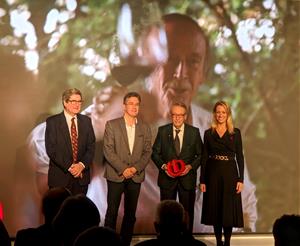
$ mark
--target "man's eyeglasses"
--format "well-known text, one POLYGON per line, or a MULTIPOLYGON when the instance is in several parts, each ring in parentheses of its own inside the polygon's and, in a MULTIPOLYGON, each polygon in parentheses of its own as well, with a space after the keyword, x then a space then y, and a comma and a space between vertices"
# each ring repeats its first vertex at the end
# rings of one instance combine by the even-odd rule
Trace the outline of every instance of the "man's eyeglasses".
POLYGON ((172 117, 176 118, 177 117, 183 117, 187 114, 172 114, 172 117))
POLYGON ((126 103, 127 106, 131 106, 138 107, 140 106, 140 104, 130 103, 126 103))
POLYGON ((83 100, 68 100, 68 102, 70 102, 72 104, 82 104, 83 102, 83 100))

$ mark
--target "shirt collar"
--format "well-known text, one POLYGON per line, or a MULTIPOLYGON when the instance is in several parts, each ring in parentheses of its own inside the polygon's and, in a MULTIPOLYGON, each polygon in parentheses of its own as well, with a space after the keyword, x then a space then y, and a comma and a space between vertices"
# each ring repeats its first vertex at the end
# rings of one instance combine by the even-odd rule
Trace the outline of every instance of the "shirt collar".
MULTIPOLYGON (((180 132, 183 132, 184 128, 184 124, 185 126, 184 122, 180 128, 179 127, 180 132)), ((173 131, 177 130, 179 128, 176 128, 173 124, 173 131)))
MULTIPOLYGON (((138 120, 139 119, 135 118, 135 122, 133 126, 130 127, 135 127, 136 123, 137 125, 138 120)), ((128 125, 125 117, 124 115, 123 119, 124 117, 125 124, 129 126, 129 123, 128 125)))
POLYGON ((65 110, 64 109, 64 114, 67 120, 70 121, 71 121, 74 116, 75 120, 77 120, 77 115, 73 116, 72 116, 65 110))

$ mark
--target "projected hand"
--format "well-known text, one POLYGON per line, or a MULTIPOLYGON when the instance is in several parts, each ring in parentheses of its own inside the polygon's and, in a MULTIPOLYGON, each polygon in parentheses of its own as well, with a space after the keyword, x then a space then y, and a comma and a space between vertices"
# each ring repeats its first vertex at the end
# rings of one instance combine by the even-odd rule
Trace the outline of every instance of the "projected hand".
POLYGON ((105 126, 106 121, 122 116, 123 112, 123 98, 127 91, 126 88, 116 85, 114 86, 108 86, 98 91, 93 99, 93 106, 91 114, 92 122, 97 141, 103 139, 104 132, 105 126))
POLYGON ((168 57, 167 40, 163 24, 161 22, 161 17, 158 6, 157 4, 153 3, 142 4, 142 7, 139 12, 139 15, 134 15, 129 4, 125 3, 121 9, 118 18, 116 43, 114 53, 118 58, 116 63, 114 63, 111 72, 113 77, 123 86, 127 86, 136 81, 139 77, 144 78, 148 76, 154 69, 157 65, 165 63, 168 57))

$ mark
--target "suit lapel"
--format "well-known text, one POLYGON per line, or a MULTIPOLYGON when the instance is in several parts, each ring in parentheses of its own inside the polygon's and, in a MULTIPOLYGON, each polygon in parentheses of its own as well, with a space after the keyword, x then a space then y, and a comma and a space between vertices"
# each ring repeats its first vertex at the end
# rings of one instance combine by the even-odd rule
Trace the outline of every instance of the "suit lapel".
POLYGON ((83 122, 81 117, 80 114, 77 114, 77 124, 78 130, 77 128, 78 140, 78 155, 79 157, 80 149, 81 149, 83 136, 84 128, 83 122))
POLYGON ((137 147, 141 147, 142 142, 141 144, 140 141, 140 136, 144 134, 143 133, 141 125, 139 122, 139 120, 138 120, 136 125, 135 132, 134 146, 133 147, 132 155, 134 155, 135 152, 137 147))
POLYGON ((125 120, 123 116, 120 121, 120 126, 123 138, 127 148, 128 153, 130 153, 129 143, 128 140, 126 128, 125 124, 125 120))
POLYGON ((60 127, 62 131, 61 131, 66 144, 67 148, 71 155, 72 155, 72 147, 70 135, 67 122, 65 116, 63 112, 62 112, 60 116, 60 127))
POLYGON ((189 135, 189 130, 186 124, 184 124, 184 132, 183 139, 182 148, 180 154, 184 151, 185 147, 188 146, 187 141, 188 143, 189 135))
POLYGON ((172 148, 171 149, 174 155, 177 156, 176 153, 176 151, 174 143, 174 137, 173 128, 173 124, 170 124, 167 130, 168 141, 169 141, 170 146, 172 146, 172 148))

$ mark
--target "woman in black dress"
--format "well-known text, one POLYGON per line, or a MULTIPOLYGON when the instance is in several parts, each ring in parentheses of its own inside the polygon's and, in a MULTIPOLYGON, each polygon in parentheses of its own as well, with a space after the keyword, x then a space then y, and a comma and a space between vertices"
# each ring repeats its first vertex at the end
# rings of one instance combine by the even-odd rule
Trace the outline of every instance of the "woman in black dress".
POLYGON ((213 225, 217 246, 229 246, 233 227, 243 227, 243 218, 241 196, 241 192, 243 188, 244 164, 244 160, 241 134, 239 128, 234 128, 231 114, 231 110, 228 104, 222 101, 220 101, 215 104, 213 111, 213 120, 211 128, 206 130, 204 136, 204 148, 201 169, 200 188, 203 193, 202 223, 208 225, 213 225), (224 231, 225 243, 222 242, 222 228, 224 231))

